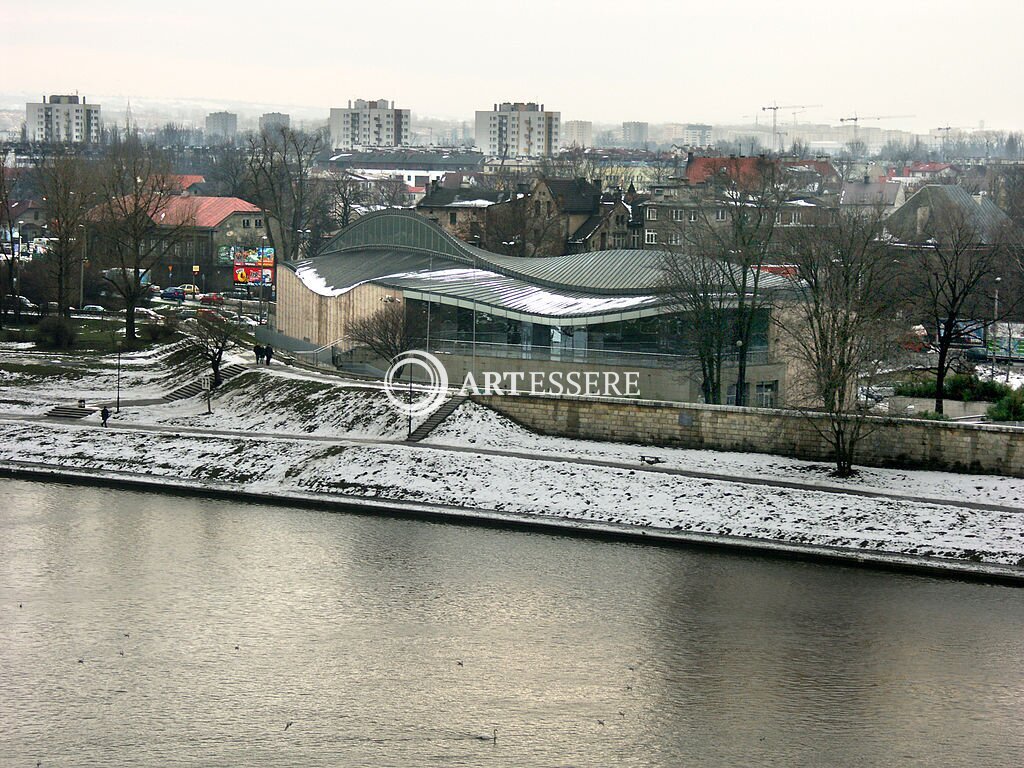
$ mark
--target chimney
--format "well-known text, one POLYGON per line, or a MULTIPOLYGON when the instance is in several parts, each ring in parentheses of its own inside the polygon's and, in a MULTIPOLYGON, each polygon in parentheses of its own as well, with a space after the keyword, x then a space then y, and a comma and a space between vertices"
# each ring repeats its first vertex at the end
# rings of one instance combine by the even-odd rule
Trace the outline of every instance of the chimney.
POLYGON ((693 163, 694 158, 694 154, 692 150, 688 151, 687 152, 687 156, 686 163, 687 167, 691 164, 693 163))

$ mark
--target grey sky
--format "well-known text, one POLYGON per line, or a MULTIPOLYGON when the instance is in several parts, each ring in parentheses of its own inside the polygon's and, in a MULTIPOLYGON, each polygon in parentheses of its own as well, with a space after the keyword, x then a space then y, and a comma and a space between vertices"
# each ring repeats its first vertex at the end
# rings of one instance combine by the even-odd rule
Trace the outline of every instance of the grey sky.
POLYGON ((1017 36, 1024 20, 1024 5, 1016 0, 867 0, 844 2, 801 0, 686 0, 592 1, 520 0, 511 3, 391 0, 353 3, 306 0, 175 0, 157 3, 144 0, 52 0, 19 5, 17 28, 27 33, 7 35, 7 87, 30 92, 122 95, 143 102, 147 97, 323 106, 342 106, 351 98, 389 98, 418 114, 471 119, 473 111, 503 100, 536 100, 562 112, 563 119, 734 122, 768 104, 823 104, 798 118, 833 123, 850 114, 916 116, 871 124, 925 130, 938 126, 1024 128, 1021 76, 1024 55, 1017 36))

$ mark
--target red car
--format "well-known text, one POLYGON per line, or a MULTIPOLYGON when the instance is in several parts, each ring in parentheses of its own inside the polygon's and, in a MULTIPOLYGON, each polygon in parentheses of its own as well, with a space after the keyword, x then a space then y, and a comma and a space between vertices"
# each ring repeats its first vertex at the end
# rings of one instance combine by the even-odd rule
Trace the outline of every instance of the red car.
POLYGON ((217 293, 209 293, 203 295, 199 300, 200 304, 212 305, 217 304, 223 304, 225 300, 223 296, 217 293))

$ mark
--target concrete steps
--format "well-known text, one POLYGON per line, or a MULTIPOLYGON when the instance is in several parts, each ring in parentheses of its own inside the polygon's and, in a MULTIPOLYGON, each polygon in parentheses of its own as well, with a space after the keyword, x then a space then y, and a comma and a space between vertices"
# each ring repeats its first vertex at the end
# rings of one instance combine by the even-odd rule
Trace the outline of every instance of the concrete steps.
POLYGON ((407 438, 407 442, 418 442, 424 439, 468 399, 468 395, 457 395, 448 399, 436 410, 407 438))
POLYGON ((84 418, 89 415, 96 412, 97 409, 91 408, 82 408, 75 406, 57 406, 48 411, 46 415, 53 418, 74 419, 76 420, 84 418))
MULTIPOLYGON (((182 386, 163 396, 163 400, 169 402, 188 398, 199 394, 203 392, 202 380, 199 380, 182 386)), ((250 369, 247 366, 239 364, 229 364, 220 370, 222 381, 226 381, 239 375, 250 369)))

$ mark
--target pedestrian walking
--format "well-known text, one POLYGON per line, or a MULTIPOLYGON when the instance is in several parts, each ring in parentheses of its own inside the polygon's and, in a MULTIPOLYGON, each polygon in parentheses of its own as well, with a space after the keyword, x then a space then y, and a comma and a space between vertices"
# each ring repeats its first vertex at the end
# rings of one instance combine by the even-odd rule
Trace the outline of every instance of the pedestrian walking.
POLYGON ((268 344, 264 349, 264 355, 266 363, 268 366, 271 364, 271 360, 273 355, 273 351, 272 347, 268 344))
POLYGON ((261 364, 263 362, 265 354, 265 348, 261 345, 258 344, 253 347, 253 350, 257 364, 261 364))
POLYGON ((102 427, 107 427, 107 423, 111 413, 108 407, 104 406, 102 409, 100 414, 101 416, 102 427))

